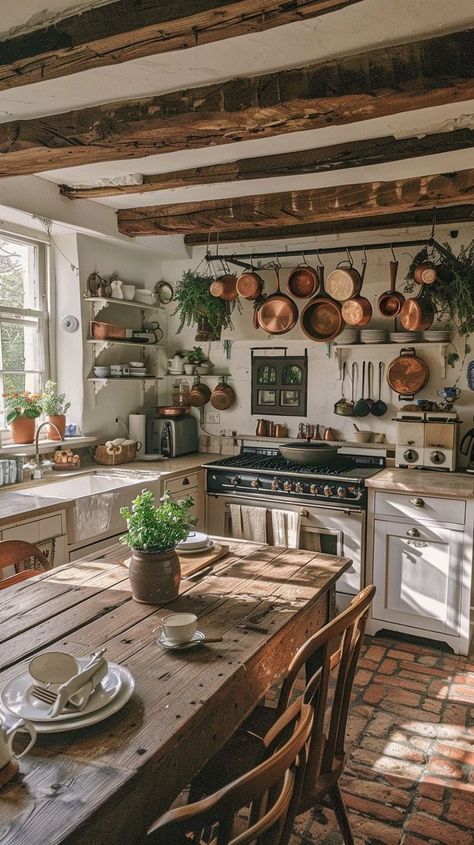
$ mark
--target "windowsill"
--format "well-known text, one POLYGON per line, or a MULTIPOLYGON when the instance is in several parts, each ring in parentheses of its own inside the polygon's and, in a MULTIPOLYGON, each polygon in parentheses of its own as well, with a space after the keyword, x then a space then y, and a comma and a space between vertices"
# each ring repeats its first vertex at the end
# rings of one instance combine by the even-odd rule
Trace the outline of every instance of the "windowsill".
MULTIPOLYGON (((82 448, 96 444, 98 442, 98 438, 90 436, 79 436, 67 438, 61 441, 56 441, 44 439, 40 439, 39 444, 39 450, 40 454, 48 453, 53 451, 59 447, 65 446, 69 448, 82 448)), ((0 456, 6 456, 25 455, 30 456, 35 454, 35 444, 11 444, 5 444, 0 447, 0 456)))

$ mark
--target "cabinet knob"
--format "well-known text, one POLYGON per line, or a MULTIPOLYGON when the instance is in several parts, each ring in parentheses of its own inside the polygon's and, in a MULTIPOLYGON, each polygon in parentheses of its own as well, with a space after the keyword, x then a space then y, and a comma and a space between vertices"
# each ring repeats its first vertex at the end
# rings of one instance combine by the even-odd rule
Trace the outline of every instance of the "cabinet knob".
POLYGON ((415 528, 412 528, 407 530, 407 535, 411 537, 418 537, 421 535, 420 534, 419 530, 415 528))
POLYGON ((301 510, 300 511, 300 517, 303 518, 309 518, 309 512, 307 509, 303 509, 301 510))
POLYGON ((188 478, 186 476, 182 481, 182 486, 186 486, 190 484, 190 482, 188 478))
POLYGON ((425 506, 425 501, 420 497, 416 497, 412 499, 410 499, 410 503, 416 507, 421 508, 425 506))

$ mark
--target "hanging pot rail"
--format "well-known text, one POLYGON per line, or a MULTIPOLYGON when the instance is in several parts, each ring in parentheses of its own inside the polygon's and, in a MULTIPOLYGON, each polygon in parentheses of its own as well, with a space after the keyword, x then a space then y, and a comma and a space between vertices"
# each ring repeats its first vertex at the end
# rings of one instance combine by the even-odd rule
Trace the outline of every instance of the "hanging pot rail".
MULTIPOLYGON (((413 247, 434 246, 441 254, 445 254, 446 250, 434 238, 397 241, 392 240, 388 242, 369 244, 362 244, 311 249, 307 249, 276 251, 256 252, 234 255, 225 255, 226 262, 246 268, 250 267, 249 261, 259 259, 274 259, 275 256, 282 257, 297 257, 302 255, 304 250, 304 256, 314 255, 337 254, 348 250, 349 252, 387 250, 391 249, 391 247, 402 248, 413 247)), ((205 257, 210 262, 222 260, 222 255, 208 252, 205 257)))

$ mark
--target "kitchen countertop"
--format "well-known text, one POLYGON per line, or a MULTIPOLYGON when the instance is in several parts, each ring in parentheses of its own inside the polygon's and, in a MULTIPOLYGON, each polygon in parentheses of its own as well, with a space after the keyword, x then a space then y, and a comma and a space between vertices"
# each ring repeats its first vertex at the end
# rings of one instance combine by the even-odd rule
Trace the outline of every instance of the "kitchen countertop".
POLYGON ((461 498, 466 499, 474 498, 474 475, 459 473, 453 473, 395 468, 387 468, 366 480, 366 487, 378 490, 385 490, 403 493, 429 495, 450 498, 461 498))
MULTIPOLYGON (((173 477, 189 470, 199 468, 203 465, 212 461, 219 460, 227 456, 208 453, 197 453, 184 456, 157 461, 140 461, 140 458, 132 462, 119 465, 116 469, 128 469, 145 470, 158 473, 168 477, 173 477)), ((98 464, 93 466, 98 469, 98 464)))
POLYGON ((55 499, 42 497, 38 489, 38 496, 26 496, 12 491, 11 487, 5 495, 0 494, 0 526, 13 523, 16 519, 24 519, 28 517, 37 517, 45 515, 54 511, 62 510, 72 507, 74 503, 74 500, 55 499))

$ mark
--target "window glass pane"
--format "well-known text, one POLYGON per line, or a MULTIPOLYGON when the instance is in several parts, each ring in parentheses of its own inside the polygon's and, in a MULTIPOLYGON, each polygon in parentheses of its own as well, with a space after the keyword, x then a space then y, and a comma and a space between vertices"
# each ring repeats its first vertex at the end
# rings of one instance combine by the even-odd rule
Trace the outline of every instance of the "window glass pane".
POLYGON ((283 406, 294 406, 299 404, 299 391, 295 390, 282 390, 280 396, 280 404, 283 406))
POLYGON ((258 401, 257 399, 259 405, 270 405, 272 406, 276 405, 276 390, 258 390, 258 401))
POLYGON ((0 237, 0 305, 24 308, 39 308, 37 278, 37 247, 33 245, 6 240, 0 237))
POLYGON ((271 366, 266 365, 258 368, 258 384, 276 384, 276 372, 275 368, 271 366))
POLYGON ((303 375, 302 371, 300 367, 296 365, 292 365, 284 368, 283 372, 282 383, 285 384, 302 384, 303 379, 303 375))

